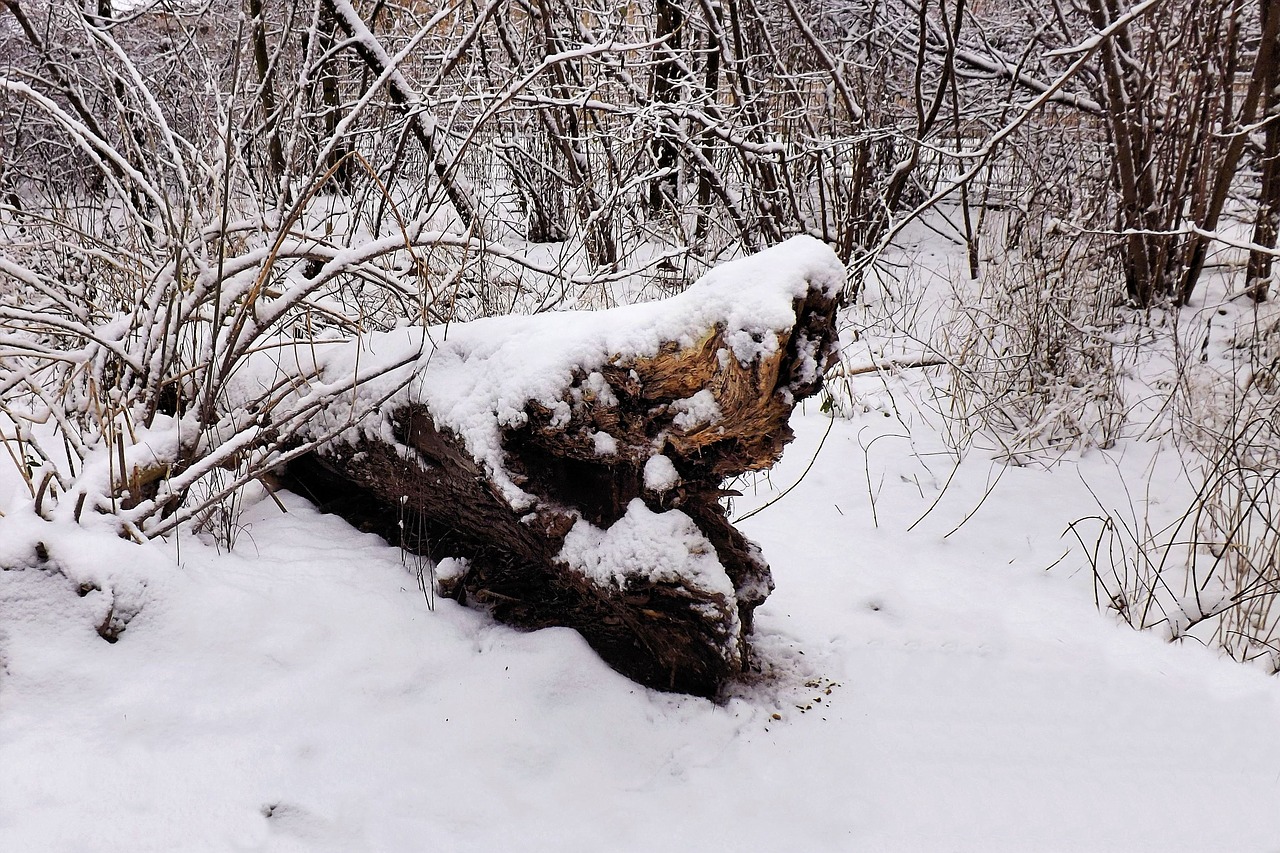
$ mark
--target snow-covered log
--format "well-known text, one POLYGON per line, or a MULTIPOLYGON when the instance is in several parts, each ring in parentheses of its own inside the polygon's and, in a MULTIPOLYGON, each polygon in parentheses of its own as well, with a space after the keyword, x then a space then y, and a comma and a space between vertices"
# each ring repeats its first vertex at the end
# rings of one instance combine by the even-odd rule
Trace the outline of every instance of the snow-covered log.
MULTIPOLYGON (((787 421, 796 402, 816 392, 835 346, 834 312, 845 271, 832 251, 815 239, 800 237, 752 257, 721 265, 680 295, 661 301, 601 311, 498 317, 445 327, 403 329, 291 358, 314 360, 313 377, 280 410, 294 409, 363 373, 379 375, 328 401, 301 437, 335 436, 288 467, 283 480, 318 503, 441 563, 438 585, 444 594, 483 606, 504 622, 527 628, 570 625, 621 673, 652 687, 711 696, 747 665, 753 611, 773 589, 770 571, 759 550, 728 522, 720 502, 725 479, 773 465, 792 436, 787 421)), ((251 370, 252 398, 279 376, 251 370)))

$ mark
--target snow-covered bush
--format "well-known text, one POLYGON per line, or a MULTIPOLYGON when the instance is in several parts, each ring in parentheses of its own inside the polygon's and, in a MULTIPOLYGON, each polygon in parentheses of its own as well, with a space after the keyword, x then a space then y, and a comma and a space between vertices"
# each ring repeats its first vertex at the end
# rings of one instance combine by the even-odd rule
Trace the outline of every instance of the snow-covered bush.
MULTIPOLYGON (((36 514, 80 521, 103 514, 133 539, 155 535, 188 518, 213 519, 220 504, 257 476, 305 412, 273 412, 282 387, 239 409, 227 412, 220 395, 247 355, 281 339, 305 338, 322 348, 326 340, 433 316, 440 292, 423 284, 426 268, 441 268, 444 285, 462 278, 472 258, 467 237, 444 238, 437 215, 402 216, 401 204, 360 157, 347 195, 338 198, 327 150, 298 154, 279 183, 261 179, 254 156, 256 129, 245 125, 247 80, 233 75, 227 92, 215 69, 187 53, 180 69, 131 43, 149 31, 145 13, 125 27, 101 28, 63 4, 50 4, 39 32, 19 5, 6 8, 24 27, 6 40, 24 42, 29 71, 0 76, 0 95, 6 106, 3 130, 15 143, 41 137, 43 146, 66 153, 61 180, 32 160, 25 172, 6 172, 6 203, 0 211, 0 397, 6 448, 22 472, 36 514), (54 50, 64 51, 72 66, 55 63, 54 50), (263 429, 268 411, 280 427, 263 429), (370 228, 382 216, 385 234, 370 228)), ((212 15, 168 22, 210 51, 222 44, 215 34, 200 40, 212 15)), ((349 124, 328 140, 330 149, 356 130, 366 102, 348 109, 349 124)), ((14 144, 10 168, 44 149, 14 144)), ((300 118, 278 132, 300 138, 309 123, 300 118)))

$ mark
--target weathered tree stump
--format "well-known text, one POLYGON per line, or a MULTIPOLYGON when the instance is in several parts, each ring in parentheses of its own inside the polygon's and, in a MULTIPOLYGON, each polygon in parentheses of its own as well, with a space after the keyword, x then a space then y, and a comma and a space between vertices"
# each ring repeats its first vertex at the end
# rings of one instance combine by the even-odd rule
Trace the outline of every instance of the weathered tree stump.
MULTIPOLYGON (((485 607, 500 621, 524 628, 572 626, 615 670, 654 688, 711 696, 747 665, 753 612, 773 589, 772 577, 760 551, 728 522, 720 502, 725 479, 773 465, 792 436, 787 422, 796 402, 816 392, 835 345, 834 314, 844 271, 831 251, 815 239, 797 238, 762 254, 719 267, 683 294, 660 302, 602 311, 496 318, 439 329, 397 331, 362 343, 363 359, 395 361, 398 349, 421 347, 414 365, 361 386, 362 400, 387 398, 372 412, 338 398, 311 427, 317 435, 352 424, 336 438, 289 466, 285 482, 322 505, 435 560, 454 556, 466 570, 438 580, 442 594, 485 607)), ((320 385, 355 368, 354 352, 326 356, 317 369, 320 385)))

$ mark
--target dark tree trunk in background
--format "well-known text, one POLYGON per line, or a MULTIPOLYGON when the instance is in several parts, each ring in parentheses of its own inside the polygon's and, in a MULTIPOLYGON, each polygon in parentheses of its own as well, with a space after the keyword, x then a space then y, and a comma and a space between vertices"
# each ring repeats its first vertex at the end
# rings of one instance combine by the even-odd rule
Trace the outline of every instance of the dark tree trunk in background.
POLYGON ((455 166, 445 154, 445 132, 437 122, 421 107, 417 93, 410 88, 407 80, 403 76, 392 74, 388 64, 389 54, 350 5, 337 5, 331 0, 324 0, 322 10, 333 18, 340 30, 350 39, 358 56, 376 79, 388 74, 387 91, 394 108, 406 118, 410 132, 422 147, 430 169, 439 182, 455 211, 464 224, 473 225, 476 219, 475 204, 464 181, 454 172, 455 166))
MULTIPOLYGON (((710 169, 715 155, 714 136, 709 128, 704 128, 700 131, 703 166, 699 171, 697 191, 697 216, 695 228, 695 243, 700 249, 704 245, 709 228, 714 178, 710 169)), ((710 29, 707 36, 707 46, 703 84, 706 97, 711 103, 715 102, 720 83, 720 45, 715 29, 710 29)))
POLYGON ((274 76, 270 67, 270 53, 267 41, 265 14, 262 0, 248 0, 251 23, 251 35, 255 67, 259 88, 258 94, 263 113, 263 126, 267 141, 267 172, 269 184, 273 184, 284 174, 285 168, 283 149, 277 130, 277 101, 274 88, 274 76))
MULTIPOLYGON (((1259 47, 1257 62, 1265 82, 1263 86, 1264 97, 1263 114, 1266 120, 1259 205, 1252 240, 1255 245, 1269 249, 1275 248, 1280 227, 1280 8, 1271 0, 1260 0, 1260 13, 1262 17, 1262 40, 1259 47)), ((1252 251, 1249 257, 1245 284, 1256 300, 1263 301, 1268 297, 1274 256, 1267 251, 1252 251)))
MULTIPOLYGON (((1134 48, 1127 29, 1122 29, 1101 45, 1100 75, 1106 113, 1106 124, 1111 150, 1112 180, 1118 196, 1117 204, 1120 226, 1130 233, 1124 238, 1123 265, 1128 295, 1138 305, 1149 305, 1171 289, 1168 272, 1173 240, 1169 235, 1149 232, 1162 230, 1163 221, 1151 221, 1160 213, 1153 174, 1150 168, 1150 132, 1141 94, 1143 84, 1133 63, 1134 48)), ((1120 15, 1114 0, 1088 0, 1088 10, 1094 27, 1099 30, 1107 28, 1120 15)))
MULTIPOLYGON (((652 99, 658 105, 670 105, 680 100, 680 64, 677 58, 682 51, 684 14, 672 0, 655 0, 655 37, 664 41, 658 49, 659 59, 654 68, 652 84, 652 99)), ((651 143, 651 156, 659 175, 649 182, 647 204, 649 216, 657 215, 665 204, 671 204, 678 191, 678 157, 675 143, 664 130, 667 122, 659 121, 659 129, 651 143)))
MULTIPOLYGON (((340 81, 337 56, 332 56, 325 61, 320 71, 320 90, 323 113, 323 140, 334 139, 337 135, 337 129, 342 117, 340 81)), ((344 141, 333 146, 327 157, 325 166, 343 192, 350 192, 352 188, 352 167, 349 146, 344 141)), ((338 26, 330 7, 326 4, 321 10, 320 23, 318 31, 319 55, 326 55, 333 49, 338 26)))

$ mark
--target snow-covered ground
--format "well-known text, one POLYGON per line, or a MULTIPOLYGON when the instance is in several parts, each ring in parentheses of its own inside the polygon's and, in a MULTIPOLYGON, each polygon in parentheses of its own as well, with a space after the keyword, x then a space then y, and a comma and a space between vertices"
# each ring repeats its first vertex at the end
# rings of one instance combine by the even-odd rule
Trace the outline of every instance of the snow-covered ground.
POLYGON ((1052 468, 1006 467, 974 452, 957 468, 935 428, 870 375, 857 380, 855 414, 832 422, 812 403, 793 420, 798 437, 777 470, 745 487, 734 508, 739 517, 796 487, 742 525, 771 561, 778 589, 756 615, 760 674, 722 704, 648 691, 611 672, 571 630, 518 633, 445 599, 431 610, 401 552, 290 495, 249 505, 235 550, 228 554, 189 536, 145 550, 100 532, 9 517, 0 521, 0 567, 56 562, 63 575, 32 568, 0 572, 0 852, 91 853, 98 851, 857 851, 1280 851, 1280 680, 1190 643, 1171 645, 1097 612, 1089 569, 1065 528, 1128 489, 1177 510, 1181 471, 1159 442, 1131 439, 1052 468), (97 636, 112 601, 94 586, 111 590, 128 626, 113 645, 97 636))

